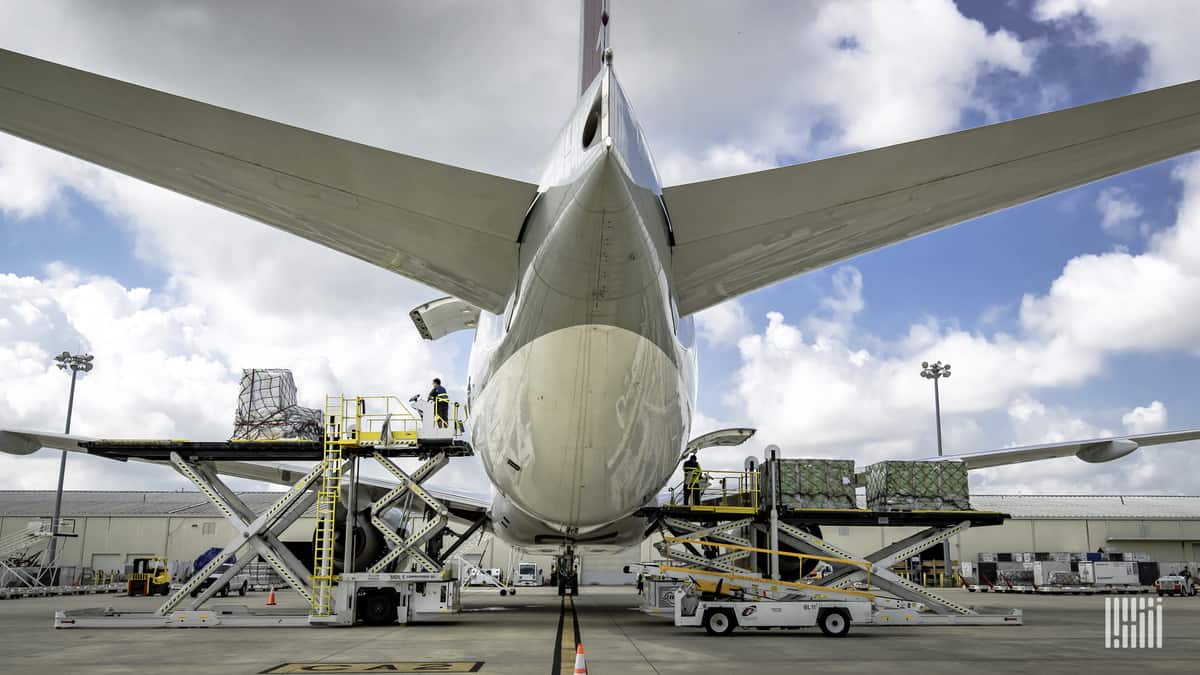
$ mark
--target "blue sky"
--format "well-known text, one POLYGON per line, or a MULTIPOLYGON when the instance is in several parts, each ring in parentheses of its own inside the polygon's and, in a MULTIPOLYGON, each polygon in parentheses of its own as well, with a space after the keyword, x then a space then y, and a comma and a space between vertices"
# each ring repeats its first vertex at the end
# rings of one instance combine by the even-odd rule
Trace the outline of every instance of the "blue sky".
MULTIPOLYGON (((1117 265, 1114 251, 1145 259, 1173 259, 1151 240, 1175 225, 1186 188, 1174 174, 1188 158, 1145 168, 900 244, 752 293, 721 309, 736 318, 726 338, 701 341, 701 423, 758 424, 763 438, 801 454, 841 454, 864 460, 929 454, 933 430, 929 384, 916 375, 922 358, 953 360, 957 378, 944 383, 947 449, 965 451, 1112 431, 1199 426, 1196 352, 1178 335, 1160 337, 1162 319, 1102 346, 1055 323, 1078 307, 1051 292, 1058 280, 1081 283, 1075 261, 1094 253, 1096 269, 1117 265), (993 376, 1002 355, 1046 352, 1070 363, 1052 377, 993 376), (834 388, 871 405, 838 407, 795 393, 834 388), (1133 208, 1137 215, 1106 229, 1103 204, 1133 208), (797 356, 783 348, 793 327, 802 335, 797 356), (1082 346, 1053 353, 1055 336, 1082 346), (759 391, 775 410, 763 412, 750 393, 759 391), (954 360, 954 352, 990 361, 954 360)), ((239 218, 1 137, 0 177, 16 188, 0 189, 0 277, 11 275, 0 295, 10 317, 38 316, 0 330, 0 375, 0 422, 23 427, 58 428, 62 381, 40 364, 65 341, 115 353, 100 361, 92 386, 110 393, 95 407, 81 401, 79 429, 113 435, 131 410, 151 410, 150 432, 207 436, 225 434, 237 372, 245 366, 292 366, 310 402, 326 390, 405 390, 439 373, 462 386, 469 335, 428 346, 418 341, 404 313, 438 293, 239 218), (155 381, 176 381, 186 401, 167 407, 154 396, 155 381), (370 329, 337 333, 367 316, 370 329), (37 392, 17 401, 16 389, 37 392)), ((1136 23, 1093 1, 1027 2, 882 2, 851 12, 844 3, 738 8, 616 5, 613 28, 619 75, 639 115, 667 184, 738 173, 1001 121, 1200 77, 1170 33, 1195 29, 1160 3, 1148 3, 1136 23), (900 120, 878 113, 881 90, 906 103, 900 120)), ((337 17, 357 40, 352 51, 326 39, 319 3, 299 6, 288 28, 232 6, 100 7, 64 2, 10 7, 22 29, 0 27, 1 46, 404 152, 529 180, 569 108, 573 77, 573 55, 574 7, 507 13, 491 7, 466 21, 451 8, 409 8, 402 20, 379 8, 357 8, 337 17), (440 37, 461 33, 450 55, 440 37)), ((1049 478, 1002 472, 983 484, 994 490, 1195 491, 1199 486, 1132 462, 1124 468, 1067 467, 1049 478)), ((51 474, 40 469, 0 486, 44 487, 51 474)), ((100 483, 132 480, 96 463, 83 474, 100 483)), ((1098 303, 1093 313, 1110 316, 1125 309, 1098 303)))

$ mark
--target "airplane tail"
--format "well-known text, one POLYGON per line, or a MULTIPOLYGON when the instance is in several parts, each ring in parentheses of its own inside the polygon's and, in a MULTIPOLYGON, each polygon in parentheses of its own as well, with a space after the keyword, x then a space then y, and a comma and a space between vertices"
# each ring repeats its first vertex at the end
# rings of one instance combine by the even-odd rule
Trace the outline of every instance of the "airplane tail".
POLYGON ((589 86, 601 70, 604 52, 608 45, 608 0, 581 0, 580 41, 580 76, 578 93, 582 94, 589 86))

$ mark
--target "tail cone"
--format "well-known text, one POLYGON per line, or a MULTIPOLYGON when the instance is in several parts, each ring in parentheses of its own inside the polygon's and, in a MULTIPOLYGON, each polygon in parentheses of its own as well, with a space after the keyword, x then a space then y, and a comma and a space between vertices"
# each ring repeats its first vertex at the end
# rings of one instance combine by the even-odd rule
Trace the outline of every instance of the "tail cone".
POLYGON ((276 606, 276 595, 275 586, 271 585, 267 601, 267 606, 276 606))

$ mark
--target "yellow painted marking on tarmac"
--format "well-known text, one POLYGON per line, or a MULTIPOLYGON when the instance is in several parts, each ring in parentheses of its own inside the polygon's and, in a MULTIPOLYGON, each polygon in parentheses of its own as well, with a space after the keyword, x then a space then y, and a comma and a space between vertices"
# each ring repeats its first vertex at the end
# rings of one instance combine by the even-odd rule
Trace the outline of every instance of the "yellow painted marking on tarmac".
POLYGON ((561 635, 560 668, 560 673, 565 673, 573 675, 576 654, 575 633, 575 616, 573 600, 572 596, 566 596, 563 608, 563 618, 561 635))
POLYGON ((485 662, 372 662, 342 663, 321 662, 317 663, 286 663, 260 672, 266 675, 306 673, 466 673, 479 671, 485 662))

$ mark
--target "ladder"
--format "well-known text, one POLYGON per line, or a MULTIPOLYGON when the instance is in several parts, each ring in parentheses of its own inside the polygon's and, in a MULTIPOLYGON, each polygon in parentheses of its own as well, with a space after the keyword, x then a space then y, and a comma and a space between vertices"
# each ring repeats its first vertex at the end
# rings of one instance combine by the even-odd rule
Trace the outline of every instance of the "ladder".
POLYGON ((336 531, 336 509, 339 498, 342 472, 342 435, 349 436, 351 432, 345 428, 343 396, 326 396, 324 443, 321 476, 317 494, 314 557, 312 584, 313 588, 311 616, 328 617, 332 614, 336 531))

